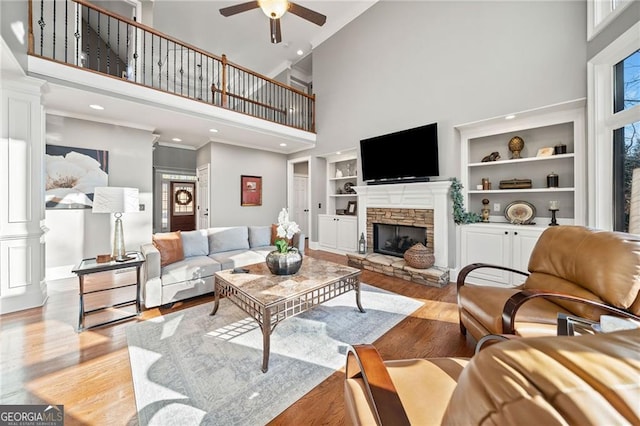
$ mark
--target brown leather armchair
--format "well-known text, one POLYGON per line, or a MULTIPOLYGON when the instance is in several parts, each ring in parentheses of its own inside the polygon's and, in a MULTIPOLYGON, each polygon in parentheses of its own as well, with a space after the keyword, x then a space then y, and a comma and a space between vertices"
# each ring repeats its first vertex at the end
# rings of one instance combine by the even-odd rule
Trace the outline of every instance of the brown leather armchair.
POLYGON ((640 236, 626 233, 602 231, 580 226, 558 226, 549 228, 543 232, 533 250, 529 261, 528 272, 518 271, 500 266, 479 263, 466 266, 460 271, 457 281, 457 295, 461 333, 465 334, 467 330, 476 341, 489 334, 514 334, 526 337, 557 334, 557 318, 559 313, 598 321, 602 314, 615 315, 640 320, 640 236), (467 276, 473 271, 480 268, 495 268, 522 274, 528 276, 521 286, 512 288, 474 285, 466 283, 467 276))
POLYGON ((471 425, 558 425, 562 424, 605 425, 640 424, 640 329, 571 337, 562 336, 514 339, 490 345, 469 360, 456 358, 418 359, 383 361, 372 345, 357 345, 348 349, 346 364, 345 401, 349 421, 355 425, 431 425, 448 424, 471 425))

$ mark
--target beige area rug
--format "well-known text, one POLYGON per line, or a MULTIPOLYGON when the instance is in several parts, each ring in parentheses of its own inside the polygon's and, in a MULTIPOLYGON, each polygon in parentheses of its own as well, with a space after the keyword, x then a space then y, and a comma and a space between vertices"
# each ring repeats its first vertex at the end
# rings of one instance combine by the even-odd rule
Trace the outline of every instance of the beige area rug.
POLYGON ((262 374, 262 335, 257 323, 229 301, 222 299, 216 316, 209 316, 212 302, 132 325, 127 328, 127 338, 139 421, 141 425, 264 425, 344 365, 347 345, 373 342, 421 306, 421 302, 363 284, 361 298, 366 313, 358 312, 354 291, 344 294, 309 311, 278 324, 272 334, 269 371, 262 374))

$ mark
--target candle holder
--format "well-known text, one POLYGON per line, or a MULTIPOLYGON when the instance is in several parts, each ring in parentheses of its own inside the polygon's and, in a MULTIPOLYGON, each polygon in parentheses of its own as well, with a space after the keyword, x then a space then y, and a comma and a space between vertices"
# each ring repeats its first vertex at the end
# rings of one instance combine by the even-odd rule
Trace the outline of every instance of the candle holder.
POLYGON ((556 226, 560 225, 557 222, 556 217, 556 213, 559 209, 555 208, 557 209, 549 209, 550 213, 551 211, 552 218, 551 216, 551 221, 549 224, 549 226, 556 226))

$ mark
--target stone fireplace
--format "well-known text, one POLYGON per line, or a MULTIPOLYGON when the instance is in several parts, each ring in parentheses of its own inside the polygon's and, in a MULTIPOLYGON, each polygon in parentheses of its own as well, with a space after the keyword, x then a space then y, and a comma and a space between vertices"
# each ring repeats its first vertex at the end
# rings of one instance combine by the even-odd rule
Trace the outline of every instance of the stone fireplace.
POLYGON ((453 266, 455 256, 453 252, 455 238, 453 222, 450 212, 449 190, 451 182, 447 181, 365 186, 353 187, 358 194, 358 229, 363 230, 367 241, 367 253, 363 255, 348 255, 350 264, 369 269, 428 285, 441 287, 448 284, 449 268, 453 266), (408 267, 400 253, 383 253, 378 249, 380 234, 376 239, 375 228, 379 224, 402 227, 418 228, 419 232, 410 236, 402 231, 383 239, 383 246, 389 238, 397 243, 405 237, 419 239, 423 236, 422 242, 435 257, 435 263, 432 268, 421 270, 408 267))
POLYGON ((376 235, 375 229, 381 225, 387 226, 391 229, 383 236, 385 240, 382 244, 386 243, 387 236, 393 238, 389 233, 399 232, 398 236, 401 245, 403 237, 411 235, 415 239, 420 239, 423 244, 433 253, 433 245, 428 243, 433 241, 433 209, 378 208, 367 208, 366 221, 366 236, 369 243, 369 251, 402 257, 403 251, 400 253, 388 253, 393 250, 376 250, 376 235))

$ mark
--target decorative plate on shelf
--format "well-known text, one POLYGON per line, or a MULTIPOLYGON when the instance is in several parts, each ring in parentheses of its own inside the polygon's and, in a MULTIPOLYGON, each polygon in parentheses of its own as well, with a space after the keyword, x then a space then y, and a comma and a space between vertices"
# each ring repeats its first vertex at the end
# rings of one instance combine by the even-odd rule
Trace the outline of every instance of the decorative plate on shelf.
POLYGON ((520 201, 515 201, 507 205, 504 211, 505 218, 512 224, 529 224, 535 217, 536 213, 536 209, 531 203, 524 201, 518 200, 520 201))

